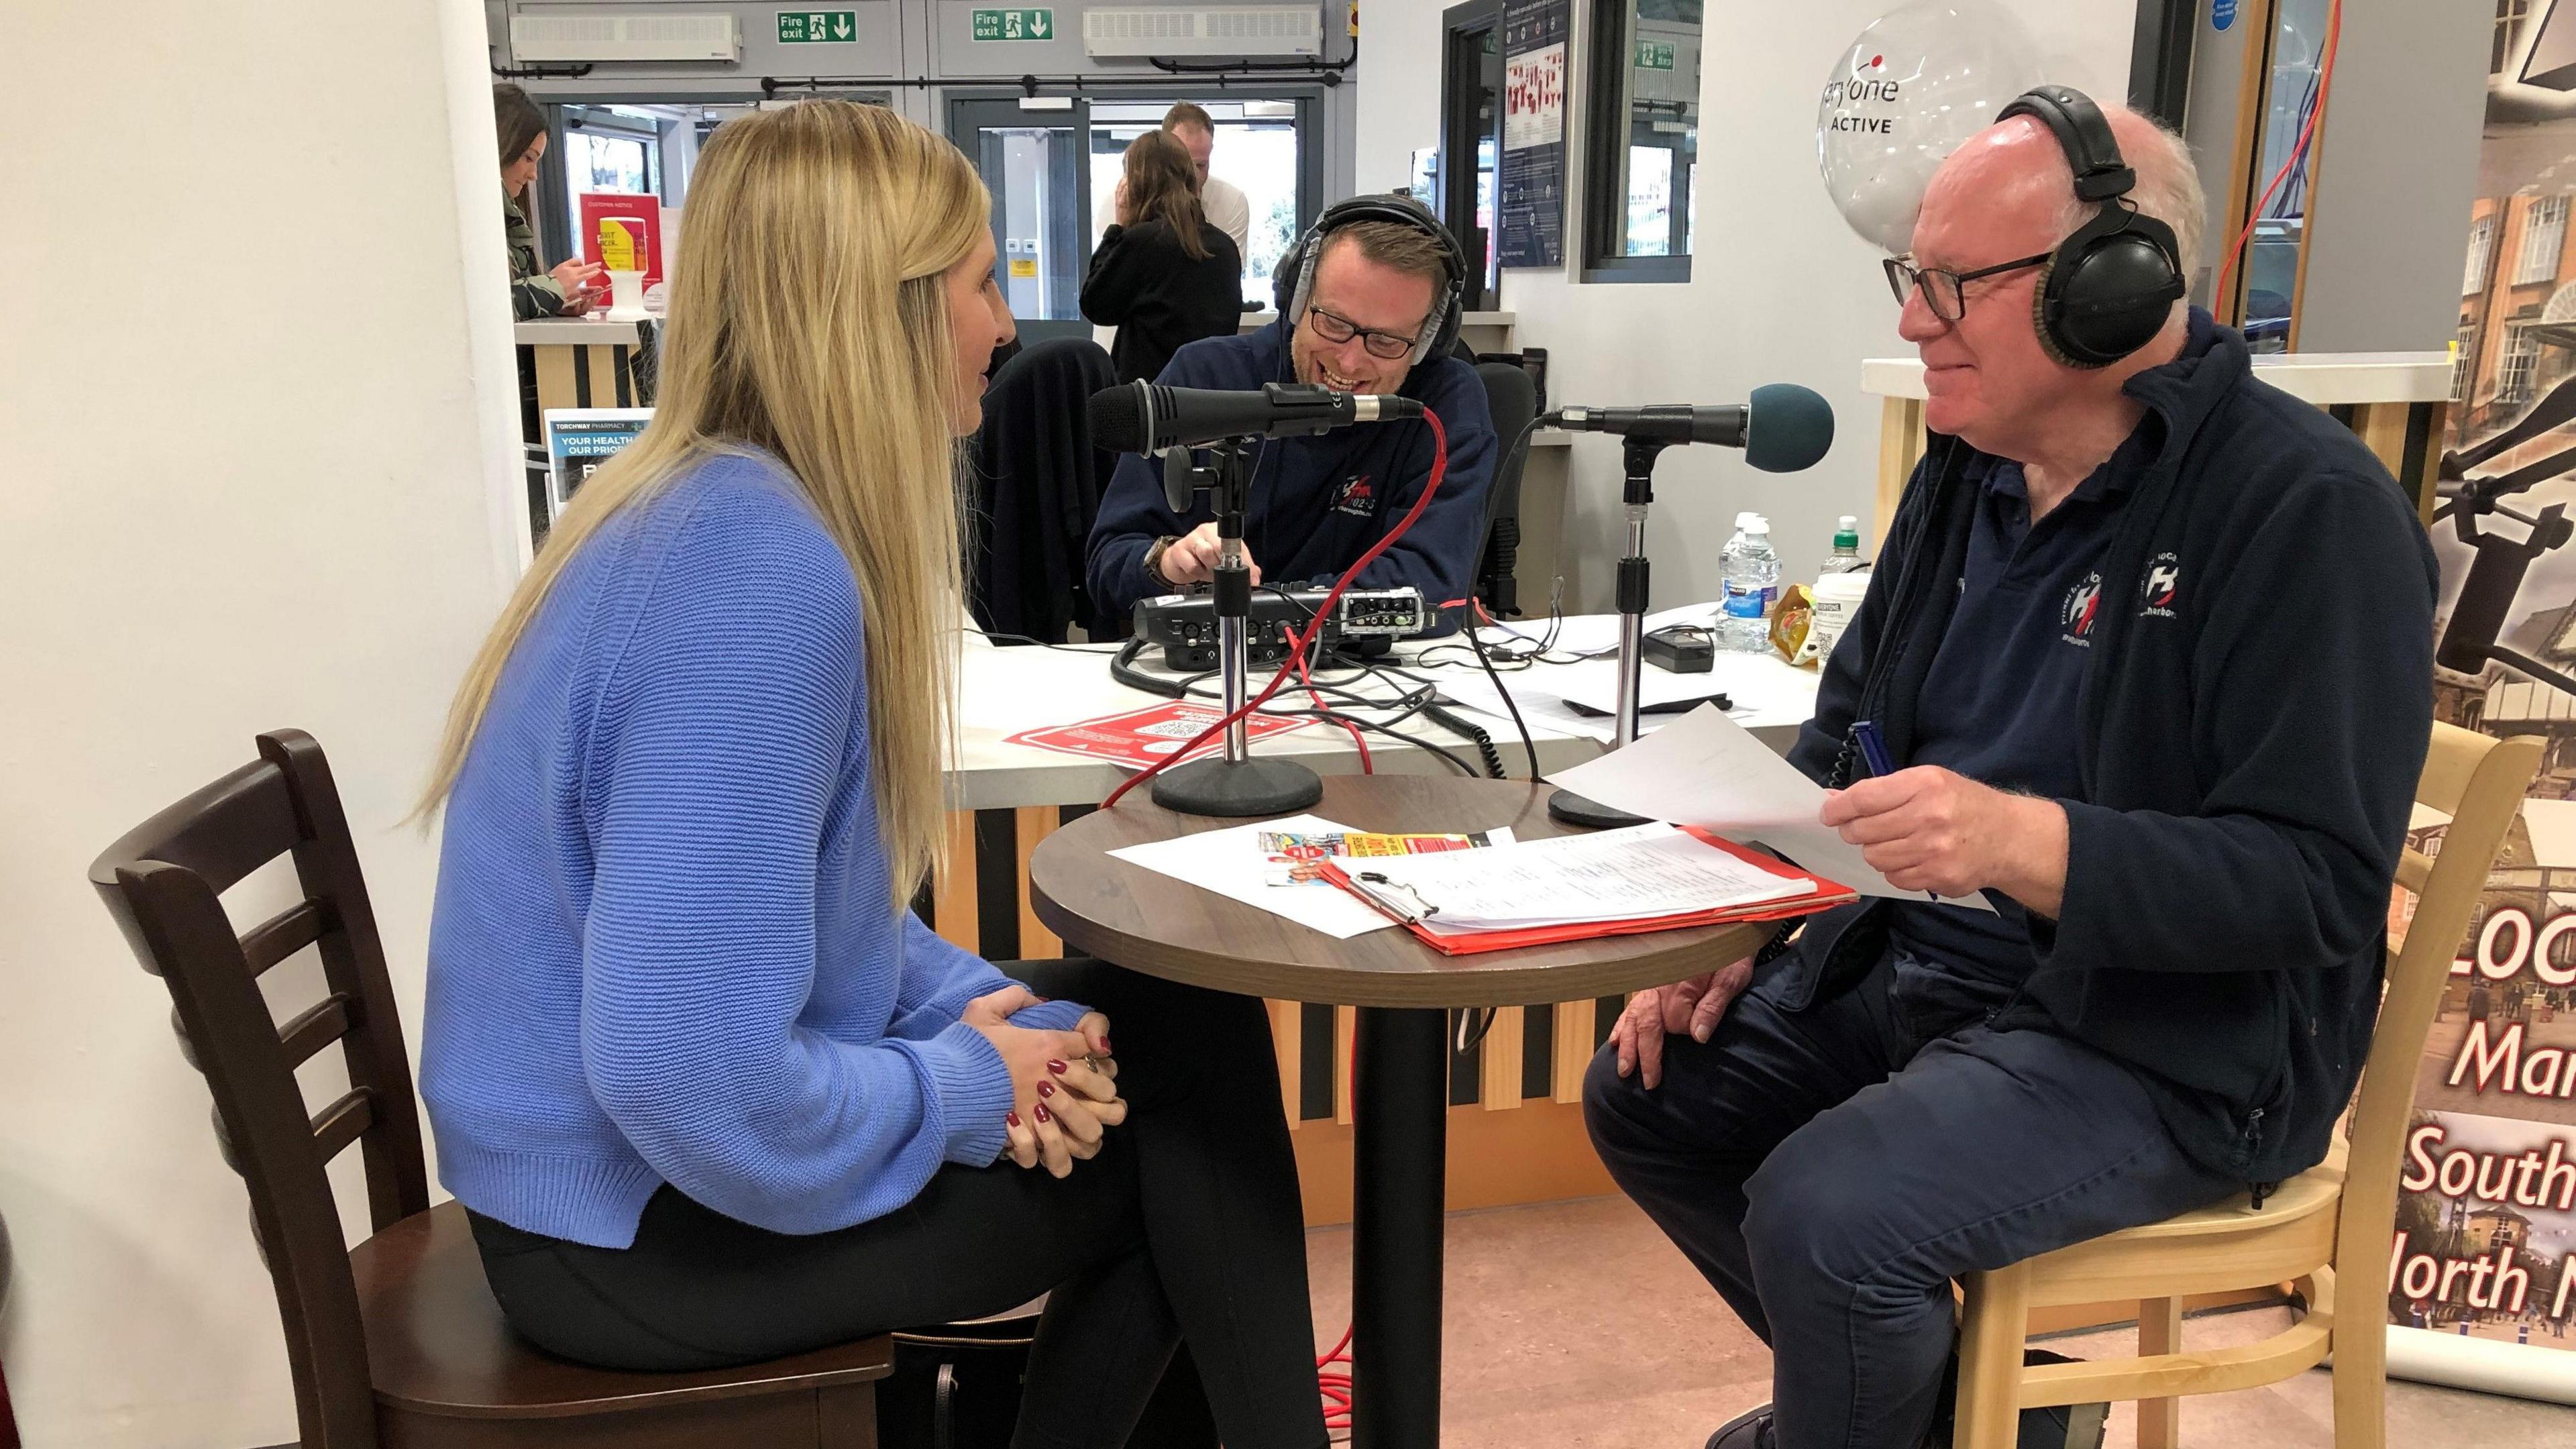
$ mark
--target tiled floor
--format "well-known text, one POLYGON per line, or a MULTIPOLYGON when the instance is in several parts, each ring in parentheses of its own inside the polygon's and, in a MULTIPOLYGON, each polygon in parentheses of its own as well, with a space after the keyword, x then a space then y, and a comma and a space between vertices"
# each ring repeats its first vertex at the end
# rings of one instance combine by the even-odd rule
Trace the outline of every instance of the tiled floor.
MULTIPOLYGON (((1446 1449, 1696 1449, 1719 1422, 1769 1397, 1770 1356, 1642 1216, 1625 1200, 1601 1200, 1456 1215, 1449 1222, 1443 1439, 1446 1449)), ((2390 1382, 2387 1443, 2394 1449, 2559 1449, 2576 1444, 2576 1409, 2390 1382)), ((2328 1377, 2314 1373, 2265 1389, 2193 1399, 2183 1409, 2182 1442, 2193 1449, 2330 1449, 2328 1377)), ((1343 1228, 1309 1236, 1319 1337, 1328 1346, 1347 1322, 1350 1236, 1343 1228)), ((2247 1341, 2279 1330, 2286 1310, 2262 1310, 2193 1319, 2184 1334, 2190 1348, 2247 1341)), ((2104 1336, 2055 1340, 2049 1347, 2081 1357, 2129 1351, 2134 1339, 2104 1336)), ((2134 1409, 2117 1406, 2112 1421, 2112 1449, 2134 1446, 2134 1409)))

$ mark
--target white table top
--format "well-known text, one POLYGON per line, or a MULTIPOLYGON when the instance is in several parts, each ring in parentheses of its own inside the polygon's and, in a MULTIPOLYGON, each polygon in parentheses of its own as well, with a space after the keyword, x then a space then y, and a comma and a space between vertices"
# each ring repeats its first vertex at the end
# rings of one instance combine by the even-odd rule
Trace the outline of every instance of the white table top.
MULTIPOLYGON (((960 669, 959 751, 949 776, 954 809, 1098 803, 1132 772, 1122 765, 1006 742, 1008 736, 1030 729, 1096 718, 1162 703, 1165 697, 1129 688, 1110 677, 1107 646, 999 646, 969 632, 960 669)), ((1735 699, 1734 719, 1782 751, 1813 708, 1816 671, 1794 668, 1773 657, 1720 655, 1711 674, 1676 676, 1648 668, 1645 697, 1690 697, 1723 691, 1735 699)), ((1605 751, 1612 722, 1575 716, 1548 691, 1607 690, 1616 661, 1536 665, 1502 675, 1527 722, 1543 773, 1568 768, 1605 751)), ((1492 699, 1490 683, 1455 638, 1426 642, 1459 664, 1407 667, 1441 682, 1487 730, 1510 773, 1527 771, 1518 732, 1492 699)), ((1346 730, 1321 722, 1257 742, 1258 753, 1296 757, 1322 773, 1358 773, 1359 759, 1346 730)), ((1379 773, 1448 773, 1451 767, 1425 752, 1372 732, 1369 745, 1379 773)), ((1473 744, 1418 716, 1401 727, 1476 764, 1473 744)), ((1561 639, 1570 646, 1594 647, 1601 622, 1569 619, 1561 639)), ((1528 621, 1511 627, 1539 633, 1544 621, 1528 621)), ((1408 643, 1399 652, 1409 656, 1427 646, 1408 643)), ((1254 689, 1266 681, 1267 671, 1255 671, 1254 689)), ((1140 665, 1151 665, 1158 652, 1149 650, 1140 665)))
MULTIPOLYGON (((2257 354, 2251 360, 2256 376, 2304 401, 2318 405, 2437 402, 2450 398, 2454 365, 2446 351, 2411 352, 2257 354)), ((1920 358, 1881 358, 1862 361, 1862 389, 1873 395, 1919 399, 1927 396, 1920 358)))
POLYGON ((634 346, 638 341, 634 321, 609 321, 602 313, 579 317, 554 317, 515 322, 514 341, 521 346, 634 346))

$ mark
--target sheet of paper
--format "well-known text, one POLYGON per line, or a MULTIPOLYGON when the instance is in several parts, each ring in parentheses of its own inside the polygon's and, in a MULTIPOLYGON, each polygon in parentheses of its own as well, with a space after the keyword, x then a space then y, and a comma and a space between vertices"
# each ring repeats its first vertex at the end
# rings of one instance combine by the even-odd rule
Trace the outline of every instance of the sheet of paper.
POLYGON ((1393 925, 1389 919, 1347 893, 1326 884, 1274 886, 1268 882, 1268 854, 1258 841, 1262 832, 1337 833, 1352 829, 1313 815, 1301 815, 1128 847, 1111 853, 1118 858, 1283 917, 1341 940, 1393 925))
MULTIPOLYGON (((1699 826, 1734 840, 1765 845, 1808 869, 1871 896, 1925 901, 1925 893, 1899 890, 1865 862, 1861 850, 1818 822, 1825 791, 1720 711, 1705 706, 1626 747, 1550 777, 1555 783, 1604 804, 1652 818, 1699 826)), ((1943 904, 1992 912, 1982 896, 1937 899, 1943 904)))
POLYGON ((1535 928, 1567 923, 1629 920, 1756 904, 1812 892, 1812 880, 1780 876, 1695 839, 1668 824, 1654 823, 1628 829, 1545 839, 1491 850, 1352 862, 1345 869, 1365 869, 1437 914, 1429 926, 1462 930, 1535 928))

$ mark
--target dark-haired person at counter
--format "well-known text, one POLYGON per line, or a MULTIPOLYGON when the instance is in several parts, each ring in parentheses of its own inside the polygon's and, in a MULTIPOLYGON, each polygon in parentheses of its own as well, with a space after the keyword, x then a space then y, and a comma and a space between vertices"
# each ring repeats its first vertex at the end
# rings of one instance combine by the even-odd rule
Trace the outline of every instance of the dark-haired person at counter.
MULTIPOLYGON (((1280 317, 1255 333, 1196 341, 1180 349, 1158 380, 1162 385, 1213 390, 1257 390, 1267 383, 1303 382, 1354 394, 1397 394, 1422 402, 1446 426, 1449 454, 1445 482, 1410 530, 1354 580, 1354 588, 1417 587, 1432 609, 1467 595, 1482 551, 1486 499, 1498 451, 1483 384, 1472 367, 1448 354, 1459 323, 1460 251, 1436 218, 1409 197, 1363 196, 1336 203, 1282 260, 1274 285, 1280 317)), ((1403 420, 1255 444, 1250 455, 1252 486, 1244 533, 1254 583, 1329 586, 1397 525, 1428 483, 1435 443, 1427 422, 1403 420)), ((1106 629, 1118 630, 1138 600, 1209 582, 1220 551, 1214 516, 1203 503, 1186 517, 1166 506, 1159 464, 1131 453, 1120 460, 1090 537, 1087 580, 1106 629)))
POLYGON ((990 195, 955 146, 882 107, 820 98, 727 121, 703 149, 692 181, 689 263, 674 274, 655 417, 581 489, 521 582, 460 686, 433 778, 446 822, 429 950, 420 1077, 444 1184, 465 1206, 493 1295, 516 1330, 557 1356, 619 1369, 683 1371, 751 1362, 893 1330, 991 1315, 1046 1295, 1021 1394, 1016 1449, 1119 1449, 1184 1341, 1229 1449, 1325 1449, 1298 1187, 1265 1013, 1259 1000, 1159 982, 1092 960, 996 965, 937 937, 909 907, 941 852, 943 744, 955 711, 953 622, 962 612, 954 441, 978 426, 990 354, 1014 330, 994 275, 990 195))
POLYGON ((1126 149, 1115 201, 1117 221, 1100 238, 1080 295, 1081 313, 1093 323, 1118 328, 1111 352, 1119 381, 1156 380, 1177 350, 1189 342, 1236 333, 1241 315, 1240 257, 1231 238, 1206 220, 1197 191, 1197 178, 1187 151, 1167 133, 1152 130, 1137 137, 1126 149))
POLYGON ((537 175, 549 138, 542 112, 519 85, 503 83, 493 89, 512 283, 513 310, 517 320, 586 314, 600 297, 601 266, 577 259, 567 260, 549 271, 542 266, 534 230, 524 208, 524 200, 537 175))

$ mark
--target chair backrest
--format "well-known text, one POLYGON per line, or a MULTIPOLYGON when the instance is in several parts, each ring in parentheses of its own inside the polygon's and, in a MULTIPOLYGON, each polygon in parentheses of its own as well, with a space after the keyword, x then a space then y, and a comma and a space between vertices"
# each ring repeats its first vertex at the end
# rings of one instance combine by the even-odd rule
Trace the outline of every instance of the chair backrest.
MULTIPOLYGON (((2352 1138, 2339 1224, 2340 1242, 2364 1271, 2376 1272, 2369 1254, 2385 1254, 2395 1207, 2399 1160, 2432 1017, 2495 860, 2541 759, 2545 742, 2528 736, 2502 740, 2436 722, 2416 797, 2419 803, 2451 816, 2435 858, 2407 848, 2401 858, 2397 883, 2417 894, 2416 908, 2388 977, 2378 1021, 2353 1113, 2352 1138)), ((2377 1296, 2355 1287, 2361 1310, 2376 1313, 2377 1296)))
POLYGON ((1517 608, 1513 578, 1517 550, 1522 479, 1529 448, 1522 432, 1537 414, 1537 394, 1534 380, 1522 366, 1502 362, 1479 362, 1475 369, 1484 386, 1495 433, 1506 446, 1518 438, 1521 445, 1497 460, 1488 500, 1477 592, 1498 617, 1517 608))
POLYGON ((362 1147, 372 1221, 377 1231, 430 1206, 409 1066, 374 918, 342 807, 322 748, 300 730, 259 735, 259 758, 179 801, 127 834, 92 863, 89 877, 140 960, 171 991, 182 1052, 208 1079, 222 1154, 248 1186, 254 1235, 274 1281, 296 1388, 302 1443, 310 1449, 345 1449, 377 1443, 365 1343, 341 1220, 326 1174, 328 1162, 353 1142, 362 1147), (218 898, 265 863, 291 853, 303 900, 237 937, 218 898), (269 1012, 257 978, 308 945, 317 947, 329 994, 279 1027, 269 1012), (294 1071, 335 1041, 342 1047, 351 1089, 309 1116, 294 1071))
POLYGON ((980 627, 1060 644, 1072 623, 1092 623, 1093 611, 1082 587, 1088 538, 1118 455, 1094 447, 1089 436, 1087 403, 1092 394, 1117 382, 1108 354, 1086 338, 1062 337, 1035 341, 1001 366, 988 383, 978 432, 966 548, 970 611, 980 627))

